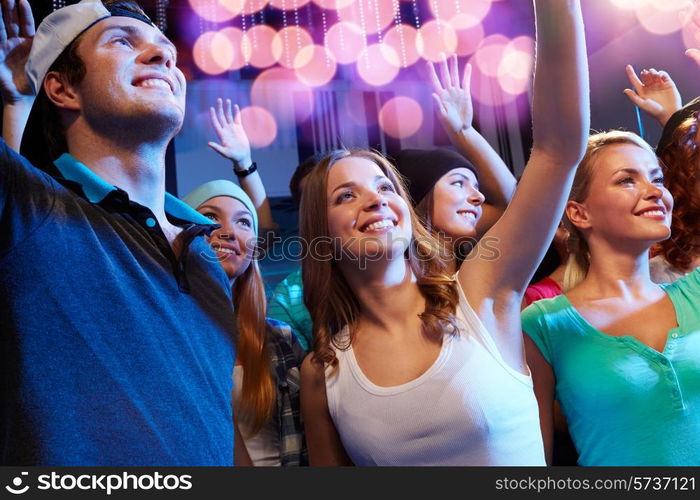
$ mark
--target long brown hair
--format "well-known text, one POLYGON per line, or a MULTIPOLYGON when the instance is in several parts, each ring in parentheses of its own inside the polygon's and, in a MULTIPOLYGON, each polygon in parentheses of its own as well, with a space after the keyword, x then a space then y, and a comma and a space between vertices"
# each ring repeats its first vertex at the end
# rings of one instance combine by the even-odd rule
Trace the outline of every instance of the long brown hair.
POLYGON ((440 245, 421 224, 412 208, 403 183, 395 168, 381 154, 364 150, 336 150, 321 160, 309 174, 303 191, 300 210, 300 229, 305 256, 302 267, 304 301, 313 321, 313 344, 314 360, 338 368, 334 348, 345 349, 350 345, 340 345, 338 337, 345 326, 349 327, 351 344, 360 314, 360 304, 341 271, 335 259, 316 257, 334 255, 329 235, 328 220, 327 181, 330 168, 344 158, 363 158, 376 164, 393 184, 398 194, 407 202, 412 228, 412 237, 407 253, 407 258, 420 290, 426 301, 425 311, 421 315, 423 334, 436 337, 442 334, 445 326, 451 326, 453 332, 458 331, 454 315, 459 298, 457 284, 447 273, 444 263, 439 259, 440 245))
POLYGON ((458 270, 475 245, 477 241, 477 237, 463 237, 455 238, 448 236, 438 228, 434 226, 432 219, 432 214, 434 207, 434 193, 435 187, 433 186, 418 204, 415 206, 414 211, 422 224, 439 243, 442 249, 441 258, 447 261, 454 258, 456 265, 458 270))
POLYGON ((232 289, 234 308, 237 326, 237 357, 243 369, 243 378, 239 403, 239 410, 244 420, 250 424, 254 434, 258 432, 271 416, 276 401, 276 388, 272 377, 269 347, 267 339, 266 314, 266 295, 257 260, 253 259, 246 270, 235 279, 232 289))
POLYGON ((665 183, 674 199, 674 208, 671 221, 671 238, 658 244, 657 249, 672 266, 682 271, 691 271, 690 266, 694 258, 700 254, 700 198, 696 192, 696 187, 700 177, 700 155, 696 138, 699 126, 697 114, 682 122, 673 132, 670 144, 660 152, 660 157, 665 166, 665 183))
MULTIPOLYGON (((617 130, 612 130, 593 134, 589 138, 585 154, 577 168, 571 191, 568 198, 569 200, 583 203, 588 196, 595 166, 596 160, 603 149, 609 146, 621 144, 630 144, 648 151, 653 155, 655 154, 651 146, 636 134, 627 131, 617 130)), ((569 290, 581 282, 587 274, 590 266, 590 253, 588 245, 580 230, 565 216, 563 219, 566 229, 570 232, 567 244, 570 256, 567 262, 564 279, 564 289, 569 290)))

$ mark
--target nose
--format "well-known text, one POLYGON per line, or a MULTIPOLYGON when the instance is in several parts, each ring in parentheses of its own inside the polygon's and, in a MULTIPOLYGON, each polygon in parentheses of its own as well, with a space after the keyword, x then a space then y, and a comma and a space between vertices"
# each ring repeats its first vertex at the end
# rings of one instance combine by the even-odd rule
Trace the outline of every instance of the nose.
POLYGON ((475 206, 482 205, 485 201, 485 196, 476 188, 472 187, 468 195, 467 199, 469 203, 475 206))
POLYGON ((368 211, 372 211, 388 206, 388 202, 385 196, 378 192, 370 191, 364 208, 368 211))
POLYGON ((219 223, 222 227, 212 232, 212 238, 217 238, 223 240, 232 240, 236 237, 233 225, 226 223, 219 223))
POLYGON ((647 180, 646 183, 645 199, 653 199, 651 200, 660 199, 663 195, 663 191, 662 187, 655 183, 647 180))
POLYGON ((161 65, 172 70, 175 65, 175 60, 172 51, 163 45, 155 43, 150 43, 142 53, 142 62, 151 65, 161 65))

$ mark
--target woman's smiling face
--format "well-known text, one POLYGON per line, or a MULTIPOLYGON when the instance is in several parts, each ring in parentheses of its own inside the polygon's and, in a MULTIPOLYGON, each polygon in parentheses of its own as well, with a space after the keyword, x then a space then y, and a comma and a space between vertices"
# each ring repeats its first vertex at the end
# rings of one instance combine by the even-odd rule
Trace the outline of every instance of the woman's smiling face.
POLYGON ((392 259, 398 255, 402 257, 411 240, 411 220, 407 202, 398 193, 396 187, 377 164, 366 158, 350 156, 339 160, 329 169, 327 184, 328 218, 329 235, 334 241, 337 247, 339 243, 344 251, 341 257, 347 257, 346 252, 349 251, 352 258, 392 259))
POLYGON ((219 196, 209 199, 197 208, 199 212, 222 227, 213 232, 207 240, 214 250, 229 279, 232 280, 241 275, 249 266, 255 249, 256 235, 253 226, 253 218, 246 206, 240 200, 227 196, 219 196))

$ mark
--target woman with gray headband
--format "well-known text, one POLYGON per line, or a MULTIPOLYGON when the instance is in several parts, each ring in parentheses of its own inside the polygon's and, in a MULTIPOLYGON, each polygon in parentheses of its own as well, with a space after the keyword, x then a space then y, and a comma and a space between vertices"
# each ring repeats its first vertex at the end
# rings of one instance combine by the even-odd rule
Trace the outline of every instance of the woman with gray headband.
POLYGON ((258 216, 252 200, 239 186, 227 180, 215 180, 200 186, 183 198, 184 202, 221 226, 210 234, 208 241, 212 248, 211 258, 220 262, 231 282, 237 330, 237 357, 234 369, 233 403, 235 420, 242 433, 243 443, 235 443, 238 456, 246 449, 254 466, 275 466, 306 465, 307 459, 299 406, 299 368, 305 353, 286 324, 265 317, 266 311, 265 291, 255 254, 258 228, 258 216))

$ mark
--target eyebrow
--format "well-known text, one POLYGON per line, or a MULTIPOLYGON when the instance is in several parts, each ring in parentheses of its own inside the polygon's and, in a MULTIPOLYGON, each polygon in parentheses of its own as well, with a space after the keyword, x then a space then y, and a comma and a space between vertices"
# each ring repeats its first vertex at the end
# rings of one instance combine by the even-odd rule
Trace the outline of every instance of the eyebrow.
POLYGON ((468 181, 474 185, 478 186, 479 184, 478 180, 475 179, 473 180, 467 176, 461 173, 457 172, 450 174, 452 176, 456 176, 460 177, 465 180, 468 181))
MULTIPOLYGON (((143 38, 140 31, 137 27, 130 25, 111 25, 104 28, 100 34, 102 36, 106 33, 110 31, 122 31, 132 36, 143 38)), ((177 48, 166 36, 161 33, 158 37, 158 44, 169 47, 177 55, 177 48)))
MULTIPOLYGON (((211 205, 203 204, 198 207, 198 210, 209 210, 219 215, 223 213, 223 210, 218 207, 211 205)), ((243 215, 244 216, 252 217, 252 214, 247 209, 243 209, 235 212, 231 215, 232 218, 239 217, 243 215)))
MULTIPOLYGON (((623 172, 630 174, 636 174, 641 173, 639 169, 635 167, 626 167, 620 169, 616 171, 613 175, 617 175, 618 173, 623 172)), ((657 175, 659 174, 663 174, 663 171, 661 167, 655 167, 649 172, 651 176, 657 175)))
MULTIPOLYGON (((338 190, 342 188, 355 186, 358 184, 354 181, 350 181, 339 185, 331 191, 331 194, 338 190)), ((375 183, 381 180, 389 180, 386 176, 382 175, 376 175, 373 180, 375 183)))

